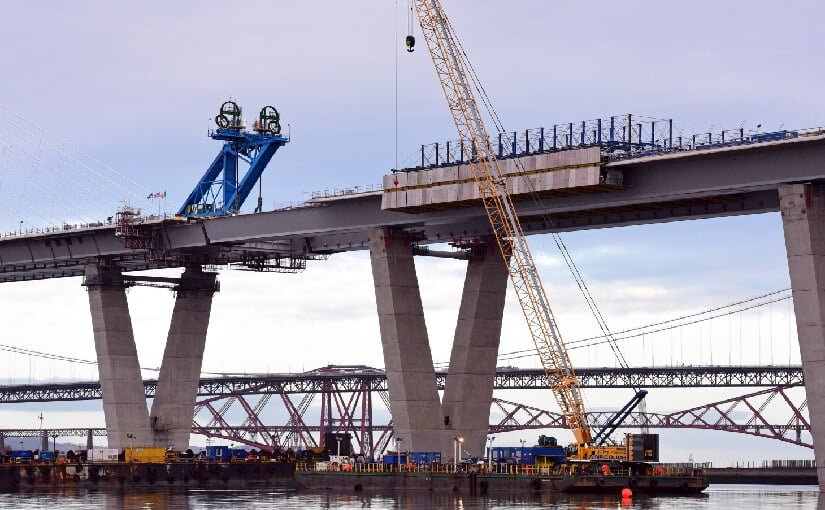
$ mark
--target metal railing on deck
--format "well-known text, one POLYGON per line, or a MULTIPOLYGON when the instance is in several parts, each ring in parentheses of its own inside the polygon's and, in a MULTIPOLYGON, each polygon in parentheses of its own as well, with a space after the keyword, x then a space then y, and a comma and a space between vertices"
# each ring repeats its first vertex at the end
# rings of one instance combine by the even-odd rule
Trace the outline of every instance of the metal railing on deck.
MULTIPOLYGON (((631 114, 591 120, 496 134, 489 141, 489 151, 495 154, 498 159, 505 159, 558 151, 600 146, 604 160, 610 161, 620 160, 674 152, 765 143, 805 137, 825 135, 825 128, 820 127, 796 130, 781 129, 776 131, 764 132, 742 128, 683 135, 679 132, 675 133, 672 119, 659 119, 637 116, 631 114)), ((403 162, 402 167, 393 171, 409 171, 461 164, 476 158, 476 148, 458 140, 421 145, 418 152, 403 162)))
MULTIPOLYGON (((519 476, 541 475, 545 476, 584 475, 585 464, 573 463, 550 465, 508 464, 493 464, 492 468, 487 464, 412 464, 366 463, 343 464, 328 462, 301 462, 296 464, 296 470, 300 472, 340 472, 363 473, 463 473, 473 472, 483 474, 494 474, 519 476)), ((670 477, 675 476, 694 476, 703 470, 695 465, 681 466, 663 464, 651 465, 646 474, 650 476, 670 477)), ((587 475, 597 478, 607 476, 632 476, 631 468, 609 467, 607 470, 587 475)))

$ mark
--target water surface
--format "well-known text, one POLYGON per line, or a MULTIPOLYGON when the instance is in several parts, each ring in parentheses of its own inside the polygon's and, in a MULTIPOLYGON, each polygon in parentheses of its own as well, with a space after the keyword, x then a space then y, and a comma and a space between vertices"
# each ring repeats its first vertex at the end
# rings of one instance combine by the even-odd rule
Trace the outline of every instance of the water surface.
POLYGON ((41 491, 0 494, 0 508, 65 510, 76 509, 121 509, 125 510, 154 509, 186 510, 223 509, 237 510, 256 509, 312 510, 319 509, 382 509, 413 510, 436 509, 461 510, 540 509, 577 510, 602 509, 700 510, 756 510, 777 508, 783 510, 825 510, 825 496, 821 497, 814 486, 715 485, 699 496, 681 497, 637 497, 630 501, 622 501, 618 496, 570 495, 499 497, 473 497, 426 493, 386 494, 365 494, 361 495, 272 490, 204 490, 192 489, 118 490, 77 490, 41 491))

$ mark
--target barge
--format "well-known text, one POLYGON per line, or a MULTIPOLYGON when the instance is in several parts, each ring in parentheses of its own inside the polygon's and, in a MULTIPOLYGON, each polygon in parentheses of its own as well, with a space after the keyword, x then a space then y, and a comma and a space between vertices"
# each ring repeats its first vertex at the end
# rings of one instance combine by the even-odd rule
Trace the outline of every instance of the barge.
POLYGON ((465 495, 534 494, 565 492, 574 493, 621 493, 623 489, 630 488, 634 493, 649 494, 698 494, 709 486, 702 469, 662 468, 641 469, 637 466, 613 469, 605 473, 592 473, 578 466, 539 467, 514 465, 504 466, 459 466, 438 464, 419 466, 376 464, 355 464, 332 468, 329 463, 297 463, 295 474, 296 483, 305 489, 354 492, 401 491, 415 490, 456 493, 465 495))
POLYGON ((82 462, 66 463, 0 464, 0 490, 10 491, 46 488, 89 488, 186 487, 209 488, 296 487, 294 479, 294 463, 285 461, 219 462, 182 461, 178 462, 140 463, 113 462, 99 463, 82 462))
POLYGON ((197 456, 190 450, 183 453, 152 447, 132 447, 122 450, 97 448, 86 451, 61 453, 44 451, 10 451, 0 456, 0 490, 10 491, 44 488, 116 488, 161 487, 242 488, 283 486, 296 487, 293 476, 295 464, 290 455, 234 449, 224 446, 209 446, 197 456))

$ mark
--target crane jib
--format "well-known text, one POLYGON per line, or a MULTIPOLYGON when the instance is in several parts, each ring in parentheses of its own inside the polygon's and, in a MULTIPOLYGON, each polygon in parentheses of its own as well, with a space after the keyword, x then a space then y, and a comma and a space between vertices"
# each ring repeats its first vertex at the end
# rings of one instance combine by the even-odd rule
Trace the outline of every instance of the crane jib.
MULTIPOLYGON (((477 185, 495 237, 508 268, 510 277, 546 374, 549 385, 580 445, 590 442, 590 432, 577 379, 529 248, 514 205, 503 181, 501 169, 489 142, 490 138, 479 111, 460 44, 438 0, 414 0, 420 26, 460 138, 466 158, 477 185)), ((473 83, 478 86, 477 78, 473 76, 473 83)))

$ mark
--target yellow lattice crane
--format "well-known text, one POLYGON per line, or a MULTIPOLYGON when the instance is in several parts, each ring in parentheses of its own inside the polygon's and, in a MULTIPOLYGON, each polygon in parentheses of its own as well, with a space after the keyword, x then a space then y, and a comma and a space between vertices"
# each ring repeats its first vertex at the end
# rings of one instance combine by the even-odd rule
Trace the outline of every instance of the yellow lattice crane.
MULTIPOLYGON (((438 0, 414 0, 417 17, 465 152, 466 159, 480 190, 483 204, 499 247, 509 271, 509 276, 522 309, 533 341, 540 358, 548 383, 579 446, 579 457, 589 458, 587 451, 592 439, 579 383, 560 333, 547 296, 510 195, 507 190, 504 176, 480 112, 465 59, 458 40, 438 0)), ((406 42, 410 48, 410 37, 406 42)))

